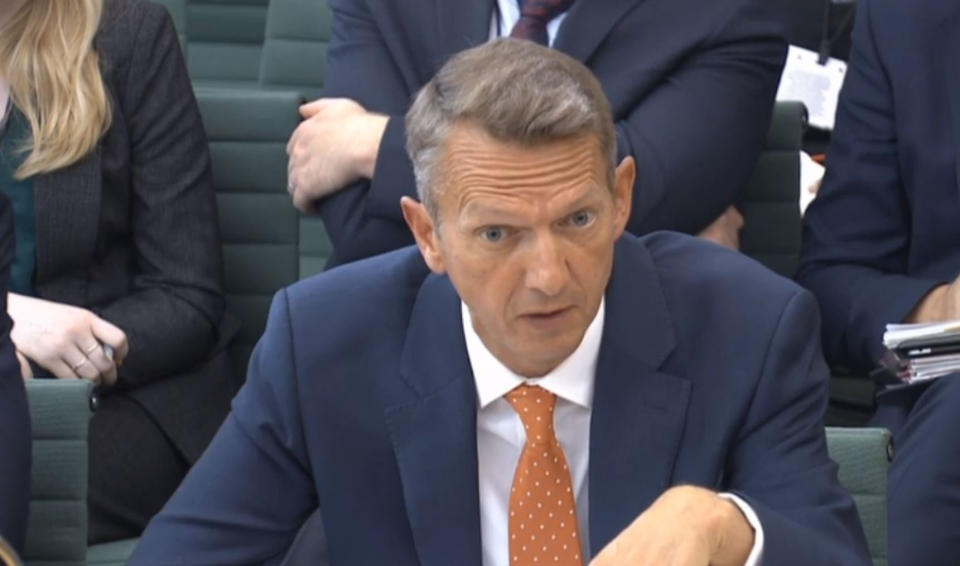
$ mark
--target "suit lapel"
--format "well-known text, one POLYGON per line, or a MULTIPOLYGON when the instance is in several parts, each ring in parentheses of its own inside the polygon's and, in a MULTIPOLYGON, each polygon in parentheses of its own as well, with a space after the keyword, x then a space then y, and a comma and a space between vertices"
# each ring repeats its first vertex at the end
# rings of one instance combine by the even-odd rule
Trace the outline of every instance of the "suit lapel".
POLYGON ((675 346, 672 324, 652 261, 645 247, 631 237, 618 243, 614 271, 606 296, 607 305, 603 339, 598 360, 590 436, 589 492, 590 544, 593 557, 644 510, 669 486, 684 426, 691 387, 689 381, 657 370, 675 346))
POLYGON ((446 277, 431 276, 423 286, 414 305, 401 363, 401 375, 407 390, 392 395, 385 411, 386 423, 392 439, 400 472, 405 502, 417 552, 422 566, 446 566, 450 564, 481 566, 481 551, 476 434, 476 391, 463 337, 459 298, 446 277))
POLYGON ((435 0, 435 12, 437 19, 437 30, 443 56, 437 65, 442 65, 450 56, 460 51, 483 44, 489 39, 491 20, 496 0, 472 0, 461 2, 450 0, 435 0))
POLYGON ((585 64, 609 33, 616 23, 622 20, 628 11, 642 0, 580 0, 574 3, 563 23, 554 42, 553 47, 568 54, 585 64))
POLYGON ((92 262, 98 233, 97 226, 100 217, 102 180, 101 173, 101 149, 98 145, 94 152, 79 162, 65 169, 37 177, 35 187, 35 228, 37 267, 36 280, 44 295, 52 299, 64 299, 64 295, 72 297, 85 293, 85 276, 61 277, 63 273, 80 272, 92 262), (45 283, 53 281, 55 286, 44 288, 45 283))

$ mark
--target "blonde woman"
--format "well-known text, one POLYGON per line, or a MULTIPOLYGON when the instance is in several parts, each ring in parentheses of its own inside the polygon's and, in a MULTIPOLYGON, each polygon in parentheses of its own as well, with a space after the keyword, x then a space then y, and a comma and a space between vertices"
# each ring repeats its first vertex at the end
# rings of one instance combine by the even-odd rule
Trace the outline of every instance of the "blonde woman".
POLYGON ((17 240, 7 309, 15 324, 11 337, 19 355, 24 376, 90 380, 101 386, 101 403, 91 422, 89 494, 89 539, 98 542, 136 536, 170 495, 224 418, 236 383, 223 347, 230 334, 221 330, 225 305, 221 285, 221 258, 207 144, 174 29, 165 9, 144 0, 1 0, 0 5, 0 76, 5 85, 4 128, 0 144, 0 185, 14 206, 17 240))

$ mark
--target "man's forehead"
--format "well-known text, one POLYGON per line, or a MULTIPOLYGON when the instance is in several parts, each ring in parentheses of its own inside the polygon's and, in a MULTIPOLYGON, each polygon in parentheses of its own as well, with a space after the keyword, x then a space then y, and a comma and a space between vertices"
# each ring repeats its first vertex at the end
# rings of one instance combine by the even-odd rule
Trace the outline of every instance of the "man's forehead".
POLYGON ((529 144, 513 141, 498 140, 478 127, 463 127, 450 135, 442 153, 442 175, 444 188, 457 187, 461 188, 476 185, 506 185, 518 189, 531 185, 536 186, 546 183, 565 183, 576 178, 604 178, 606 164, 602 157, 597 140, 591 134, 529 144))
POLYGON ((560 138, 531 141, 510 140, 500 139, 493 135, 480 124, 471 120, 460 120, 452 124, 443 149, 445 154, 455 163, 457 158, 467 158, 471 156, 498 156, 505 160, 540 157, 548 159, 569 148, 577 148, 582 152, 599 151, 600 145, 597 136, 591 133, 583 133, 560 138))

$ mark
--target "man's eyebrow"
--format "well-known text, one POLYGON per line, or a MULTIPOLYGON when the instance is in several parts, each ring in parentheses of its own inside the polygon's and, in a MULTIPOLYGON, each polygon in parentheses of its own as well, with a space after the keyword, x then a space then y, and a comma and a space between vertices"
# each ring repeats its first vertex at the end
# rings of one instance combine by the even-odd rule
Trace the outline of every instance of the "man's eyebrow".
POLYGON ((466 218, 476 216, 492 216, 492 217, 509 219, 517 217, 517 213, 504 206, 476 201, 471 201, 465 205, 461 211, 460 216, 466 218))

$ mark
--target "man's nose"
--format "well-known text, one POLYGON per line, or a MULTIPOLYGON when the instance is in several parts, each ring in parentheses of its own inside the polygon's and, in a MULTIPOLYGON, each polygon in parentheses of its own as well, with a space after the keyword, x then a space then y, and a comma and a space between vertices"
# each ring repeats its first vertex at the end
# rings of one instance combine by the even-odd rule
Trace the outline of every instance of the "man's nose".
POLYGON ((557 296, 564 290, 569 279, 569 269, 565 255, 561 247, 552 235, 538 235, 533 243, 526 267, 526 284, 529 289, 538 291, 547 296, 557 296))

